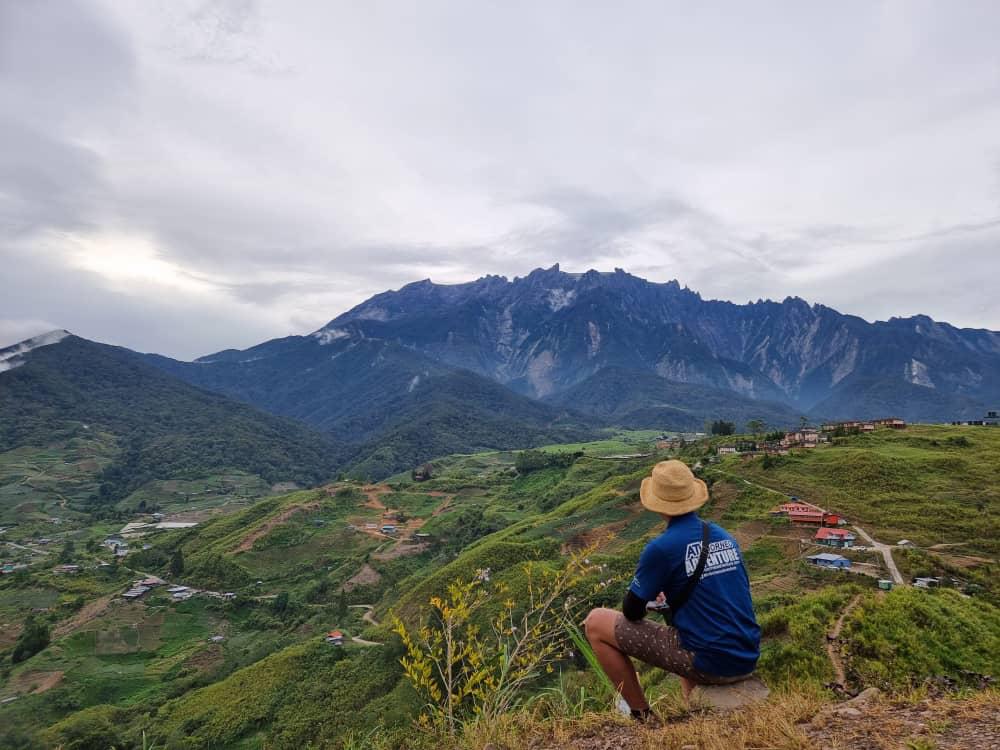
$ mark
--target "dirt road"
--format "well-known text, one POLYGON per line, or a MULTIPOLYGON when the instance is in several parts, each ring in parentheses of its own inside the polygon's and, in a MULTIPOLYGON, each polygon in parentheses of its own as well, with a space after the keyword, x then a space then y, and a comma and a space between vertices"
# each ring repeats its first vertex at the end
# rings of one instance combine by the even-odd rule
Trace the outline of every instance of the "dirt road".
POLYGON ((361 608, 366 610, 362 617, 363 621, 376 626, 381 625, 374 617, 373 613, 374 605, 366 604, 361 604, 359 605, 348 605, 352 608, 361 608))
POLYGON ((904 581, 892 557, 892 546, 878 542, 871 537, 865 530, 858 526, 854 526, 854 528, 867 544, 881 553, 892 578, 897 585, 904 585, 904 581))

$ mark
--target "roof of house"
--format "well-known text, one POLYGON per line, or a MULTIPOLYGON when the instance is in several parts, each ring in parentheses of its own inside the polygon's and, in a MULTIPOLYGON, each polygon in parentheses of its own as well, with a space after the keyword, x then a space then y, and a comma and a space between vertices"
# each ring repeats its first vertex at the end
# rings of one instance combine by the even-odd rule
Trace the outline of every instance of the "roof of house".
POLYGON ((333 630, 328 633, 327 636, 331 638, 343 638, 343 634, 341 631, 337 630, 333 630))
POLYGON ((796 499, 785 503, 784 503, 778 507, 788 512, 801 511, 816 511, 823 512, 821 508, 810 503, 796 499))
POLYGON ((848 559, 840 555, 829 553, 822 553, 809 556, 808 559, 813 560, 820 560, 829 562, 848 561, 848 559))
POLYGON ((826 539, 835 538, 840 539, 853 538, 854 536, 851 532, 845 529, 825 528, 825 527, 817 530, 814 538, 819 539, 826 539))

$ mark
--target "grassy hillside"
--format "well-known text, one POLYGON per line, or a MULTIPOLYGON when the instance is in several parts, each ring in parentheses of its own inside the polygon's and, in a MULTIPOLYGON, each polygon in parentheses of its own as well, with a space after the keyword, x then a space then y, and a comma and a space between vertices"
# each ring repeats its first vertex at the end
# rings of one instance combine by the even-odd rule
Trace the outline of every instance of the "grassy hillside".
MULTIPOLYGON (((52 646, 3 672, 0 697, 21 696, 0 708, 0 721, 29 748, 85 737, 137 747, 143 731, 160 747, 444 747, 441 736, 415 731, 411 723, 423 704, 398 667, 402 646, 387 624, 395 615, 412 624, 426 617, 429 597, 441 595, 449 583, 488 569, 491 595, 477 616, 484 622, 509 597, 521 603, 527 599, 526 561, 557 571, 575 550, 587 549, 594 571, 574 591, 578 606, 617 605, 640 550, 662 523, 638 504, 638 483, 660 456, 613 457, 645 453, 650 434, 624 434, 600 443, 548 446, 533 471, 516 472, 517 453, 504 451, 450 456, 433 461, 434 479, 417 484, 404 472, 377 486, 348 481, 265 499, 191 529, 150 537, 150 547, 125 559, 128 566, 186 584, 236 592, 233 602, 200 597, 178 604, 159 591, 135 604, 113 603, 130 572, 89 570, 77 577, 57 576, 40 567, 0 580, 0 614, 9 618, 25 607, 43 607, 54 628, 52 646), (349 637, 343 649, 323 644, 321 635, 338 627, 349 637), (180 575, 171 573, 171 560, 179 550, 185 565, 180 575), (392 536, 377 531, 384 522, 398 527, 392 536), (107 608, 98 614, 90 605, 107 597, 107 608)), ((953 590, 876 592, 875 579, 885 575, 880 556, 859 552, 851 556, 870 567, 871 576, 817 570, 804 563, 810 532, 768 516, 780 490, 853 514, 877 537, 897 530, 924 544, 918 532, 934 533, 933 517, 910 521, 894 505, 960 491, 968 469, 986 472, 975 460, 990 461, 994 434, 950 428, 916 428, 861 437, 764 467, 761 461, 728 461, 707 467, 713 496, 703 513, 731 531, 743 547, 765 640, 759 672, 778 693, 821 702, 835 671, 825 651, 827 633, 845 612, 842 652, 851 687, 875 684, 895 690, 919 686, 929 676, 996 672, 1000 626, 989 583, 990 561, 962 569, 982 578, 983 594, 965 598, 953 590), (927 494, 906 473, 920 470, 929 478, 927 494)), ((532 683, 530 716, 554 719, 582 711, 606 711, 599 681, 585 665, 567 657, 532 683)), ((677 706, 677 682, 663 672, 643 668, 641 681, 662 706, 677 706)), ((911 562, 897 551, 901 567, 958 563, 957 550, 920 547, 911 562)), ((991 521, 992 503, 974 524, 943 524, 941 534, 957 536, 991 521)), ((982 534, 965 557, 989 558, 989 539, 982 534)), ((696 444, 684 450, 694 464, 710 447, 696 444)), ((977 473, 988 492, 997 482, 977 473)))
POLYGON ((0 452, 24 446, 40 447, 57 446, 99 431, 113 436, 116 445, 111 462, 102 467, 96 501, 104 505, 115 503, 150 481, 179 477, 188 478, 235 469, 258 475, 268 482, 292 481, 310 485, 331 477, 342 457, 341 448, 329 438, 289 420, 276 417, 191 386, 147 364, 132 352, 70 336, 57 344, 34 350, 23 366, 0 374, 0 452))
MULTIPOLYGON (((789 456, 752 459, 728 458, 708 473, 721 479, 739 477, 845 514, 887 544, 908 538, 926 549, 995 556, 1000 549, 1000 430, 985 428, 913 425, 904 431, 887 431, 836 439, 831 447, 794 451, 789 456), (958 546, 941 549, 942 544, 958 546)), ((760 509, 777 504, 777 495, 761 492, 756 507, 760 509)))

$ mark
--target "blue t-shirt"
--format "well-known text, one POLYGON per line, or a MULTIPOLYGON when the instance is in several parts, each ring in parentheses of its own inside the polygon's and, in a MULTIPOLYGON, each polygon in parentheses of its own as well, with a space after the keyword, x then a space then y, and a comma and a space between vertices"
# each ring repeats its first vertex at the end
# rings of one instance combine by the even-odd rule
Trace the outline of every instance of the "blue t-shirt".
MULTIPOLYGON (((677 629, 684 647, 695 654, 694 666, 701 671, 718 676, 736 676, 753 672, 759 655, 760 631, 753 610, 749 583, 738 544, 726 531, 710 522, 709 552, 702 577, 686 603, 673 617, 673 624, 677 629)), ((678 597, 696 568, 702 544, 702 520, 693 512, 672 519, 664 532, 649 542, 642 552, 635 575, 629 587, 634 594, 648 601, 654 600, 661 591, 665 593, 668 603, 678 597)))

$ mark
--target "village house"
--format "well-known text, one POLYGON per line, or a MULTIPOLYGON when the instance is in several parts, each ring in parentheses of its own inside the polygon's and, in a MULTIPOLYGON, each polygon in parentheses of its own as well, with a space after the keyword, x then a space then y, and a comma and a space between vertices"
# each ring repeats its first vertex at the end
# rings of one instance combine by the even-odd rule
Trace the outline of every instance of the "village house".
POLYGON ((672 438, 660 438, 655 443, 656 450, 676 450, 680 448, 682 442, 680 439, 672 438))
POLYGON ((336 646, 342 646, 344 642, 344 634, 339 630, 334 630, 327 633, 325 640, 326 643, 336 646))
POLYGON ((954 421, 950 424, 957 426, 1000 426, 1000 411, 994 410, 988 410, 984 419, 972 420, 962 420, 954 421))
POLYGON ((890 579, 878 579, 878 588, 881 590, 890 591, 893 587, 893 581, 890 579))
POLYGON ((784 446, 789 448, 793 447, 814 448, 819 444, 820 440, 819 432, 816 428, 807 427, 796 431, 787 433, 781 442, 784 446))
POLYGON ((814 523, 818 525, 822 524, 824 516, 826 513, 823 509, 809 503, 793 499, 791 502, 785 503, 770 511, 771 516, 787 516, 789 520, 795 523, 814 523))
POLYGON ((856 538, 854 534, 845 529, 822 527, 816 531, 814 539, 817 543, 827 546, 843 548, 848 548, 852 546, 856 538))
POLYGON ((383 534, 391 535, 396 533, 397 527, 393 524, 384 524, 380 530, 383 534))
POLYGON ((907 539, 903 539, 898 541, 896 546, 901 547, 908 548, 912 548, 916 545, 911 541, 907 539))
POLYGON ((52 569, 55 574, 75 574, 80 572, 82 566, 75 564, 61 564, 52 569))
POLYGON ((122 597, 128 600, 135 600, 140 598, 151 589, 145 586, 137 585, 131 588, 122 594, 122 597))
POLYGON ((907 425, 904 419, 891 417, 889 418, 884 418, 873 420, 873 424, 877 427, 883 427, 893 429, 905 429, 907 425))
POLYGON ((717 455, 721 455, 736 454, 737 450, 735 446, 728 445, 724 446, 718 446, 716 450, 717 455))
POLYGON ((782 441, 770 441, 763 443, 763 452, 767 455, 788 455, 789 451, 788 446, 782 441))
POLYGON ((429 462, 421 466, 414 468, 411 473, 411 477, 414 481, 421 482, 429 480, 433 478, 433 467, 429 462))
POLYGON ((826 423, 821 426, 822 432, 836 432, 839 430, 846 432, 860 432, 865 433, 870 432, 874 432, 876 428, 874 422, 866 421, 851 420, 838 422, 826 423))
POLYGON ((808 556, 808 561, 812 564, 819 567, 835 569, 845 569, 851 567, 851 561, 847 558, 840 555, 829 553, 822 553, 814 555, 808 556))
POLYGON ((941 582, 939 578, 929 577, 916 577, 913 582, 914 587, 927 589, 928 588, 935 588, 939 586, 941 582))
POLYGON ((216 634, 210 637, 208 640, 211 643, 219 643, 225 640, 224 636, 216 634))

